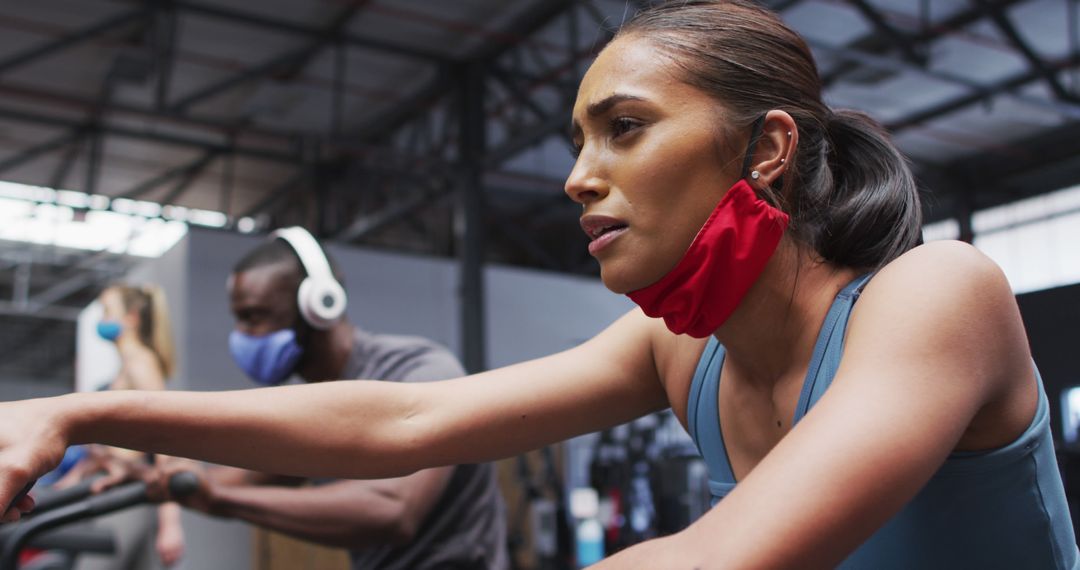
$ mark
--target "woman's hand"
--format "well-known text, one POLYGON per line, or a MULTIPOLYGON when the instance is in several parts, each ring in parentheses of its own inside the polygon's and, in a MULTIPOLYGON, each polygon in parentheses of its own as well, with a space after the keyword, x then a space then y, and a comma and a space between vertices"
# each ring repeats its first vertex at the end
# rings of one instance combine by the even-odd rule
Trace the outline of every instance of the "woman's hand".
POLYGON ((183 556, 185 549, 184 531, 181 523, 179 506, 174 503, 169 503, 159 507, 159 520, 158 531, 155 543, 155 548, 163 564, 167 567, 175 565, 183 556))
POLYGON ((4 522, 16 521, 33 507, 33 500, 27 496, 15 502, 16 495, 30 483, 54 468, 60 463, 68 443, 65 426, 58 413, 56 399, 41 399, 0 404, 0 505, 4 505, 5 511, 0 519, 4 522))
POLYGON ((157 536, 155 547, 162 563, 168 567, 175 565, 183 557, 185 546, 184 538, 182 530, 179 527, 161 528, 157 536))

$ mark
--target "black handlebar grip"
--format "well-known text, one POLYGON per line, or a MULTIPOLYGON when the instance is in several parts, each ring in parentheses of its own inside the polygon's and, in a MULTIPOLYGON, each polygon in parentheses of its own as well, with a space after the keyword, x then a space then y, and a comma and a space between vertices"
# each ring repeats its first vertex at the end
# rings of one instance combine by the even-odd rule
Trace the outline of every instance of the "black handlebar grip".
POLYGON ((171 476, 168 483, 169 491, 170 495, 177 498, 182 498, 194 494, 199 488, 200 482, 199 478, 195 473, 188 471, 182 471, 171 476))

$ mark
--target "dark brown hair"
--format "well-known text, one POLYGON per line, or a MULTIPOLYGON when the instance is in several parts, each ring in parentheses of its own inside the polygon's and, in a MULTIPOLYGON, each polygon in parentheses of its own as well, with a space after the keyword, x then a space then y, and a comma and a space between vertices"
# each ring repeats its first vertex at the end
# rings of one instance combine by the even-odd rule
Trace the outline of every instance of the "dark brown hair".
POLYGON ((821 100, 821 83, 813 57, 806 43, 774 13, 747 0, 671 0, 643 10, 623 26, 617 37, 636 36, 652 41, 683 75, 682 80, 717 99, 725 111, 724 140, 732 140, 737 132, 749 133, 751 124, 770 110, 784 110, 794 118, 799 132, 798 145, 778 187, 762 191, 762 197, 791 215, 790 233, 829 262, 856 268, 875 268, 884 265, 918 243, 921 232, 921 209, 916 185, 907 162, 878 123, 861 112, 831 109, 821 100))

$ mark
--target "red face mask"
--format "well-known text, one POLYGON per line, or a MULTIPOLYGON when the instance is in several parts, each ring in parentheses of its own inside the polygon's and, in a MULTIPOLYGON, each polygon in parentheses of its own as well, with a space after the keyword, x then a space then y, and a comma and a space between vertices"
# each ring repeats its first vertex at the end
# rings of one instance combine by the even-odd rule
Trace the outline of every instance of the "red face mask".
POLYGON ((789 216, 760 199, 745 179, 740 179, 721 199, 678 264, 658 282, 627 294, 650 318, 662 317, 671 332, 703 338, 711 334, 727 320, 764 269, 779 243, 789 221, 789 216))

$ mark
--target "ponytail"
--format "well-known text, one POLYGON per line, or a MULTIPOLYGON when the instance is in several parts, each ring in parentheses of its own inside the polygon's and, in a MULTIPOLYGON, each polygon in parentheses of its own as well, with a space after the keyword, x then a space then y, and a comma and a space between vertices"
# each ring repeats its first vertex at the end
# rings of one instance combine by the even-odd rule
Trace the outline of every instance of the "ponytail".
POLYGON ((826 202, 821 209, 821 230, 812 243, 824 259, 843 266, 862 268, 879 268, 916 245, 921 234, 921 209, 917 186, 906 159, 893 144, 884 129, 875 121, 863 113, 851 110, 836 110, 829 117, 826 128, 830 149, 827 158, 832 180, 831 187, 818 188, 819 197, 826 202))
POLYGON ((148 344, 157 357, 161 366, 163 376, 167 379, 172 376, 175 371, 175 352, 171 329, 171 324, 164 292, 160 286, 144 286, 143 291, 149 299, 149 309, 151 325, 148 344))

